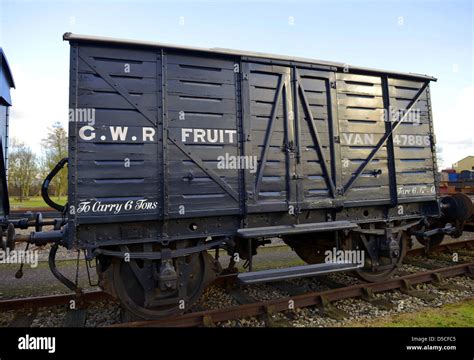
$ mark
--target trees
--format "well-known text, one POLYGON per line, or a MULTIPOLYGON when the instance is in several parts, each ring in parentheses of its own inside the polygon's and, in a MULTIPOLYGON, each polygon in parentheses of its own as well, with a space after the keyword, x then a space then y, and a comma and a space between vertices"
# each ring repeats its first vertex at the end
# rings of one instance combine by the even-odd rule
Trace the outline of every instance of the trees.
MULTIPOLYGON (((41 184, 46 177, 61 159, 67 156, 67 150, 68 143, 66 131, 59 123, 55 123, 48 131, 47 136, 42 140, 43 152, 42 156, 38 156, 23 142, 14 138, 10 141, 9 153, 8 182, 9 191, 10 195, 18 196, 20 201, 33 195, 37 196, 40 190, 41 184)), ((62 169, 55 177, 50 185, 50 194, 54 194, 59 199, 67 193, 67 169, 62 169)))
POLYGON ((36 180, 36 178, 38 171, 37 159, 36 155, 32 152, 31 148, 27 146, 22 142, 14 138, 11 142, 10 149, 8 177, 9 184, 9 188, 17 190, 21 200, 30 196, 30 190, 36 180))
MULTIPOLYGON (((42 178, 45 178, 47 174, 51 171, 62 158, 67 157, 68 151, 68 146, 67 133, 60 123, 55 123, 52 127, 48 128, 48 135, 42 141, 42 145, 44 148, 44 156, 41 167, 43 170, 42 178)), ((54 178, 51 184, 51 187, 54 192, 55 196, 59 198, 59 199, 67 193, 67 169, 65 168, 58 173, 54 178)))

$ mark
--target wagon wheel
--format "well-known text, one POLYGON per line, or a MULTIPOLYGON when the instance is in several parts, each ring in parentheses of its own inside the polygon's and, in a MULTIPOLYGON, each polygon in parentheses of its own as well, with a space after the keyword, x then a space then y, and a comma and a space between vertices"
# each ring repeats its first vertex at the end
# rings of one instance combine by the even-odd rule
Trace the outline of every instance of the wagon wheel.
POLYGON ((442 243, 443 239, 444 241, 445 234, 441 233, 439 233, 427 238, 425 238, 422 236, 417 235, 415 236, 417 240, 421 245, 425 246, 429 245, 429 248, 432 248, 442 243))
MULTIPOLYGON (((419 243, 424 246, 428 246, 428 248, 432 248, 440 244, 444 240, 445 234, 443 233, 438 233, 429 237, 425 237, 421 235, 414 235, 414 236, 419 243)), ((415 228, 416 232, 422 232, 427 230, 431 230, 434 228, 439 227, 441 227, 436 224, 429 226, 419 226, 415 228)))
POLYGON ((323 263, 325 260, 325 251, 330 249, 335 246, 334 233, 319 233, 317 234, 304 234, 296 236, 291 236, 283 237, 283 241, 292 248, 295 253, 304 261, 308 264, 312 264, 323 263))
MULTIPOLYGON (((397 256, 395 256, 393 260, 390 257, 381 255, 378 259, 378 269, 373 269, 372 259, 365 250, 365 259, 364 266, 356 270, 357 275, 364 280, 370 282, 380 282, 389 278, 397 269, 402 262, 406 254, 409 236, 406 231, 400 231, 393 236, 398 243, 400 248, 397 256)), ((359 249, 363 249, 365 247, 358 239, 354 242, 359 249)), ((371 236, 367 237, 372 241, 376 240, 371 236)))
POLYGON ((115 259, 112 264, 111 275, 111 285, 121 304, 132 316, 141 319, 159 319, 185 312, 200 296, 207 285, 215 278, 216 268, 212 258, 206 251, 188 256, 173 259, 174 266, 178 275, 178 285, 176 289, 163 291, 157 284, 156 278, 158 269, 160 269, 160 260, 131 260, 127 263, 121 259, 115 259))

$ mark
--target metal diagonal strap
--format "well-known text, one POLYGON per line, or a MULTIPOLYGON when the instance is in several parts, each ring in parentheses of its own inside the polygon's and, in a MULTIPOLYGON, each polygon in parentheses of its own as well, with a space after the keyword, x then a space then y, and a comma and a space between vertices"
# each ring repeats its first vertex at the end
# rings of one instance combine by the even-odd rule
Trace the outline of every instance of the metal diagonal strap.
POLYGON ((404 114, 400 120, 396 121, 389 132, 385 133, 367 159, 357 170, 355 174, 351 178, 344 188, 344 193, 350 190, 354 183, 359 177, 367 166, 372 160, 376 154, 385 143, 389 137, 393 134, 394 130, 402 123, 412 109, 423 93, 428 86, 430 81, 426 81, 423 85, 412 100, 408 105, 406 109, 404 114))
POLYGON ((321 163, 321 167, 324 173, 324 178, 326 182, 330 189, 332 196, 336 195, 335 194, 335 186, 327 168, 325 155, 321 147, 321 143, 318 131, 314 121, 314 118, 311 111, 310 106, 305 93, 299 73, 297 73, 297 84, 303 103, 303 107, 309 119, 308 120, 310 124, 313 134, 315 138, 316 142, 315 146, 321 163))
POLYGON ((271 118, 268 127, 265 139, 265 145, 264 149, 258 170, 257 179, 255 186, 254 197, 254 201, 258 201, 258 195, 260 191, 261 184, 263 176, 263 171, 267 161, 268 153, 271 139, 273 132, 274 125, 278 108, 282 94, 283 88, 283 79, 281 74, 279 80, 278 87, 275 96, 275 104, 272 110, 271 118))
POLYGON ((239 201, 239 197, 238 193, 223 180, 220 178, 221 177, 206 165, 204 163, 200 158, 196 156, 190 151, 181 143, 177 140, 171 137, 168 132, 168 139, 175 145, 188 157, 197 165, 225 191, 231 196, 234 200, 239 201))
POLYGON ((79 53, 79 58, 83 60, 87 65, 101 77, 127 101, 133 107, 137 110, 148 120, 156 127, 156 119, 153 119, 153 117, 149 115, 146 109, 145 109, 131 98, 128 91, 117 82, 108 74, 102 69, 91 61, 92 57, 85 52, 82 48, 79 53))

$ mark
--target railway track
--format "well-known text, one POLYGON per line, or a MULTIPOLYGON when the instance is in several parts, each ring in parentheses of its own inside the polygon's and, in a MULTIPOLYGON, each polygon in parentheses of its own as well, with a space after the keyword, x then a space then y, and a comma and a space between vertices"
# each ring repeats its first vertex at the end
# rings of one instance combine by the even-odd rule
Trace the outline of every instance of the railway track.
POLYGON ((0 311, 5 311, 29 308, 50 307, 68 304, 72 300, 76 301, 79 297, 81 304, 86 304, 92 302, 107 300, 111 300, 110 296, 102 291, 96 290, 98 291, 85 292, 79 296, 75 294, 66 294, 42 296, 0 300, 0 311))
MULTIPOLYGON (((236 275, 232 274, 226 275, 217 279, 215 285, 225 287, 227 292, 241 305, 227 307, 223 309, 196 311, 168 319, 161 320, 130 322, 113 325, 115 327, 143 327, 164 326, 168 327, 211 326, 221 322, 249 317, 262 317, 268 320, 272 314, 283 312, 290 312, 295 309, 315 306, 322 309, 324 313, 331 315, 337 314, 331 303, 335 301, 350 298, 358 298, 377 304, 374 294, 398 289, 414 297, 417 291, 413 287, 422 283, 434 283, 441 286, 446 278, 462 275, 474 277, 474 262, 470 262, 443 267, 438 266, 433 268, 425 264, 426 271, 410 274, 399 274, 402 276, 378 283, 362 283, 348 286, 335 283, 329 284, 330 290, 320 291, 307 291, 301 294, 301 289, 290 284, 275 284, 291 296, 263 301, 259 301, 244 293, 234 286, 236 275)), ((0 300, 0 311, 32 309, 29 314, 21 314, 13 319, 11 326, 29 326, 38 308, 66 305, 73 299, 79 307, 74 310, 68 310, 65 321, 63 326, 81 326, 85 321, 87 308, 90 304, 101 301, 113 301, 108 295, 101 291, 91 291, 79 295, 73 294, 68 294, 0 300)), ((431 249, 429 255, 431 257, 447 252, 466 250, 471 251, 474 247, 474 239, 443 244, 431 249)), ((424 248, 411 249, 407 254, 408 262, 413 258, 427 255, 424 248)), ((474 257, 474 252, 468 256, 474 257)), ((415 265, 421 267, 423 263, 415 265)))
POLYGON ((429 271, 425 271, 400 277, 377 283, 366 283, 318 292, 311 292, 300 295, 273 300, 263 301, 220 309, 197 312, 181 315, 170 319, 132 322, 114 325, 111 327, 180 327, 213 326, 218 323, 247 317, 270 316, 279 312, 291 311, 298 308, 303 308, 311 306, 318 306, 325 312, 334 311, 330 302, 351 298, 359 297, 365 299, 369 302, 376 302, 375 293, 392 290, 400 289, 408 294, 419 295, 413 287, 418 284, 432 282, 441 282, 446 278, 468 274, 474 277, 474 262, 470 262, 429 271))

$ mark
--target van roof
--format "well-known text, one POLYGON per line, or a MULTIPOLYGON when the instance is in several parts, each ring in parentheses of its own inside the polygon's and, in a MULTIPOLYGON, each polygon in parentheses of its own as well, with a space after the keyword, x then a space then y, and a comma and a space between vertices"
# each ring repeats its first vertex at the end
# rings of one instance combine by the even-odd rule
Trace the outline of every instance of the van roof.
POLYGON ((182 50, 223 55, 236 56, 241 56, 251 58, 260 58, 312 64, 334 67, 341 69, 347 67, 352 70, 375 73, 393 75, 404 77, 433 81, 438 79, 428 75, 413 73, 400 72, 348 65, 344 63, 319 60, 306 58, 272 54, 221 48, 207 48, 177 45, 157 42, 147 41, 132 40, 108 37, 75 34, 68 32, 63 35, 63 40, 73 42, 82 42, 103 43, 130 46, 153 47, 161 48, 182 50))

